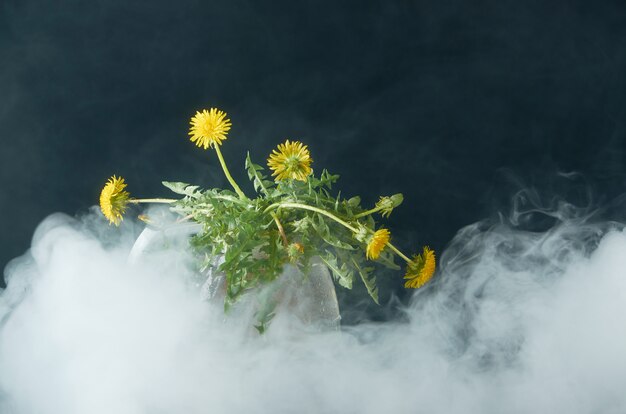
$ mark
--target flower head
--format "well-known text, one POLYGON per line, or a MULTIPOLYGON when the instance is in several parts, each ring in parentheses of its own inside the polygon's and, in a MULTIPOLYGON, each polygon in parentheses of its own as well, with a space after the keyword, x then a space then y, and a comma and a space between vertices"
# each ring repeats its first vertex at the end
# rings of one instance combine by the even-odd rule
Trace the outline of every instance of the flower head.
POLYGON ((408 264, 406 273, 403 279, 408 279, 405 283, 405 288, 419 288, 428 282, 434 274, 436 266, 436 260, 434 251, 429 248, 430 247, 425 246, 421 255, 418 254, 414 256, 412 262, 408 264))
POLYGON ((108 220, 110 224, 115 224, 117 227, 121 223, 128 201, 130 194, 124 190, 127 185, 122 177, 116 177, 114 174, 107 182, 103 188, 100 195, 100 207, 103 214, 108 220))
POLYGON ((389 217, 394 208, 398 206, 402 203, 403 199, 403 195, 400 193, 390 196, 380 197, 379 201, 374 206, 379 209, 383 217, 389 217))
POLYGON ((368 243, 366 250, 366 255, 367 259, 371 260, 375 260, 379 257, 385 246, 389 242, 390 236, 389 230, 383 228, 376 231, 368 243))
POLYGON ((221 145, 221 142, 226 139, 226 136, 232 125, 229 119, 226 119, 226 113, 215 108, 211 108, 208 112, 206 109, 201 112, 197 111, 195 116, 192 117, 190 123, 191 126, 189 134, 191 136, 190 140, 200 147, 207 149, 211 146, 216 145, 221 145))
POLYGON ((276 150, 274 150, 268 159, 268 167, 273 171, 272 176, 275 176, 275 180, 279 181, 287 179, 294 179, 302 181, 307 181, 307 176, 311 174, 312 170, 310 166, 313 161, 307 148, 307 146, 297 141, 290 142, 288 139, 284 143, 278 145, 276 150))

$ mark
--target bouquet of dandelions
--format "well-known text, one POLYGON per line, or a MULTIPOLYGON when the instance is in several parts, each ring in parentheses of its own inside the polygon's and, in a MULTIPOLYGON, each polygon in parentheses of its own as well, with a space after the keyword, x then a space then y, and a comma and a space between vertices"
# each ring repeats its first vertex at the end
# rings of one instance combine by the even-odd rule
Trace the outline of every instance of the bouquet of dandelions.
MULTIPOLYGON (((390 242, 390 231, 376 225, 373 215, 377 213, 386 218, 403 200, 402 194, 381 197, 374 207, 369 209, 361 207, 359 196, 347 199, 332 195, 330 190, 339 177, 324 169, 319 176, 315 176, 311 167, 313 161, 307 147, 300 142, 287 140, 272 151, 267 161, 273 180, 267 178, 263 167, 252 162, 248 152, 245 162, 245 168, 256 192, 255 197, 247 197, 230 174, 220 148, 232 125, 225 112, 212 108, 197 113, 191 119, 190 140, 200 147, 214 150, 232 190, 215 188, 203 190, 199 186, 176 182, 163 182, 164 186, 182 197, 175 199, 133 199, 125 189, 127 185, 122 177, 112 176, 105 185, 100 196, 101 211, 111 224, 119 225, 129 204, 148 203, 169 203, 172 211, 180 215, 182 220, 191 220, 201 225, 201 231, 191 238, 191 246, 200 252, 205 261, 200 267, 214 266, 216 257, 222 257, 223 261, 217 269, 225 275, 226 285, 225 310, 244 293, 274 281, 288 263, 298 267, 306 274, 313 258, 318 258, 328 267, 336 283, 351 290, 356 274, 360 278, 373 300, 378 304, 378 291, 371 261, 396 270, 401 268, 394 263, 394 255, 406 261, 405 288, 419 288, 430 280, 435 270, 435 253, 426 246, 421 253, 409 258, 390 242)), ((271 310, 258 322, 264 330, 272 315, 271 310)))

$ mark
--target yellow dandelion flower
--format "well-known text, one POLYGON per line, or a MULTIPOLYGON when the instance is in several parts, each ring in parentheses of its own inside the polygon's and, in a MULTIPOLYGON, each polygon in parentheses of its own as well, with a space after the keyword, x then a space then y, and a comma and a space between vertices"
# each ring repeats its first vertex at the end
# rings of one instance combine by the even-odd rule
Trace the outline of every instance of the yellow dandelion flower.
POLYGON ((434 251, 429 248, 430 247, 425 246, 421 255, 418 254, 414 256, 412 262, 408 264, 406 273, 403 279, 408 279, 405 283, 405 288, 410 288, 414 289, 419 288, 426 284, 433 276, 436 268, 436 260, 434 251))
POLYGON ((103 188, 100 195, 100 207, 102 212, 111 224, 119 225, 123 219, 123 215, 127 206, 130 194, 124 190, 127 185, 122 177, 116 177, 114 174, 107 182, 103 188))
POLYGON ((277 150, 274 150, 268 159, 268 167, 273 171, 272 176, 275 176, 275 180, 279 181, 287 179, 294 179, 302 181, 307 181, 307 176, 311 174, 312 170, 310 166, 313 161, 307 148, 307 146, 298 141, 291 142, 287 139, 285 143, 277 145, 277 150))
POLYGON ((383 228, 378 230, 377 230, 371 238, 367 246, 366 251, 366 258, 370 260, 375 260, 379 257, 385 246, 389 242, 390 238, 390 234, 389 230, 383 228))
POLYGON ((226 119, 227 114, 224 112, 215 108, 211 108, 208 112, 206 109, 201 112, 197 111, 195 116, 191 118, 190 124, 191 126, 189 134, 191 136, 190 140, 200 147, 207 149, 211 146, 216 145, 221 145, 221 142, 226 139, 226 136, 232 125, 229 119, 226 119))

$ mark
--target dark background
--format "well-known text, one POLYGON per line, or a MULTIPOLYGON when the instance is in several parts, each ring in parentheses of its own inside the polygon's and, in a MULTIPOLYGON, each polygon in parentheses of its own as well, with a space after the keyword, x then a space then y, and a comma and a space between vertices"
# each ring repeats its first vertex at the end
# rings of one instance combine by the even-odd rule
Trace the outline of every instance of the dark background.
MULTIPOLYGON (((52 211, 81 214, 96 203, 102 185, 112 173, 126 177, 131 193, 138 197, 169 195, 159 182, 164 179, 227 187, 213 153, 198 150, 187 138, 189 117, 198 109, 216 106, 226 111, 234 125, 222 150, 238 182, 246 181, 242 167, 246 149, 261 164, 273 147, 288 137, 308 143, 318 171, 325 167, 342 176, 339 186, 346 196, 361 194, 366 204, 375 202, 380 194, 405 193, 405 202, 387 222, 398 245, 412 253, 426 243, 440 252, 462 226, 510 210, 512 197, 520 188, 534 189, 548 205, 560 196, 582 205, 604 206, 624 192, 626 89, 626 3, 622 1, 505 0, 371 1, 348 2, 294 1, 178 1, 78 0, 30 1, 0 0, 0 267, 27 249, 35 226, 52 211)), ((401 290, 397 280, 386 288, 401 290)))

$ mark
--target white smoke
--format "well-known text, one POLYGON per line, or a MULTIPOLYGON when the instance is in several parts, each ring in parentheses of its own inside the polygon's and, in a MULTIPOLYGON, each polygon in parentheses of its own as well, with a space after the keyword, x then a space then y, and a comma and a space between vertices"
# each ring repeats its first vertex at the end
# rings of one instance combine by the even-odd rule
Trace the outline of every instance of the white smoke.
POLYGON ((481 222, 461 230, 441 258, 439 272, 429 287, 416 293, 406 311, 408 321, 358 325, 339 332, 306 334, 276 323, 262 338, 249 333, 249 321, 224 320, 222 308, 201 301, 196 279, 185 251, 174 247, 141 263, 128 264, 129 234, 113 245, 84 222, 54 214, 38 227, 30 253, 6 267, 8 286, 0 298, 0 412, 9 414, 272 413, 555 413, 626 413, 626 237, 619 224, 588 224, 583 220, 557 216, 558 223, 546 233, 524 232, 503 224, 488 226, 481 222))

